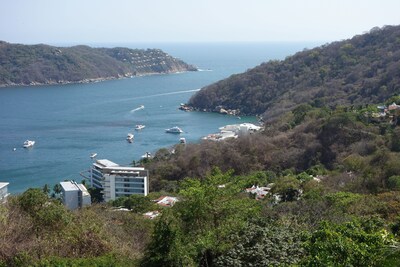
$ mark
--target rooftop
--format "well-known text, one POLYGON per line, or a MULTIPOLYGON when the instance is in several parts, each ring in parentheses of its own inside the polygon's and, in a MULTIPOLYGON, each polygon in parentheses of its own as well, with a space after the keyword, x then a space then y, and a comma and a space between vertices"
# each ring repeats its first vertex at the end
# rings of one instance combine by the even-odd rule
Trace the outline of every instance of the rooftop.
POLYGON ((60 184, 64 190, 65 191, 75 191, 79 190, 79 188, 76 183, 75 183, 71 181, 66 181, 64 182, 60 182, 60 184))
POLYGON ((118 167, 119 165, 109 160, 105 159, 99 159, 101 160, 97 160, 96 163, 101 166, 98 167, 118 167))
POLYGON ((10 184, 7 182, 0 182, 0 189, 1 189, 7 186, 8 185, 10 184))
POLYGON ((77 184, 77 185, 82 193, 83 196, 90 196, 89 192, 88 191, 84 185, 82 184, 77 184))
POLYGON ((100 159, 102 160, 97 160, 95 164, 94 162, 94 165, 100 168, 113 171, 130 172, 137 171, 141 171, 146 170, 142 167, 129 167, 121 166, 109 160, 105 159, 100 159))

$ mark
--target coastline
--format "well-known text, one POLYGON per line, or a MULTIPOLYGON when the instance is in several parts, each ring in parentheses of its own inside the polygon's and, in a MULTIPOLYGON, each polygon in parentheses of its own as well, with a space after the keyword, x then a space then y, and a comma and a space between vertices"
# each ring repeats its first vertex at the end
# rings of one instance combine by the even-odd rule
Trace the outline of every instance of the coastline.
POLYGON ((112 80, 124 79, 131 78, 148 76, 157 75, 182 74, 180 73, 195 72, 200 70, 197 68, 194 70, 182 70, 167 72, 152 72, 142 73, 134 75, 133 73, 127 73, 123 75, 119 75, 118 77, 111 76, 113 77, 108 77, 90 78, 82 80, 76 81, 49 81, 45 83, 36 82, 32 82, 29 84, 22 83, 20 84, 0 84, 0 88, 24 87, 47 86, 57 85, 80 84, 94 83, 112 80))

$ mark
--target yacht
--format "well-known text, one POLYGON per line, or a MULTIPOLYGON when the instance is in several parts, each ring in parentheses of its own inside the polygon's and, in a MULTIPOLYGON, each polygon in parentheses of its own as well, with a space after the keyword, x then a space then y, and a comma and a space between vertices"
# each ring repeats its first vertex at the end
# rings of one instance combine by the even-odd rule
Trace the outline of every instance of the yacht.
POLYGON ((183 130, 176 126, 173 127, 165 130, 167 133, 171 133, 178 134, 183 133, 183 130))
POLYGON ((132 142, 134 138, 134 135, 132 133, 128 133, 126 140, 129 142, 132 142))
POLYGON ((143 125, 139 124, 135 126, 135 130, 139 131, 140 130, 146 127, 144 126, 146 125, 143 125))
POLYGON ((91 153, 90 158, 92 158, 92 159, 96 157, 97 155, 97 153, 91 153))
POLYGON ((26 148, 33 147, 33 146, 35 143, 35 141, 27 140, 23 143, 23 147, 26 148))

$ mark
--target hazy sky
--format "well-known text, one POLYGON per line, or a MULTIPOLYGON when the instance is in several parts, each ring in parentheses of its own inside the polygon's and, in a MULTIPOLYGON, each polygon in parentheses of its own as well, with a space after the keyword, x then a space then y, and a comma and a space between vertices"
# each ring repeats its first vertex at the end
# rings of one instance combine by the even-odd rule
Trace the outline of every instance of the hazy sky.
POLYGON ((367 31, 376 26, 400 24, 400 0, 229 0, 68 0, 0 0, 0 40, 15 43, 67 43, 144 42, 195 42, 248 41, 330 41, 345 39, 367 31))

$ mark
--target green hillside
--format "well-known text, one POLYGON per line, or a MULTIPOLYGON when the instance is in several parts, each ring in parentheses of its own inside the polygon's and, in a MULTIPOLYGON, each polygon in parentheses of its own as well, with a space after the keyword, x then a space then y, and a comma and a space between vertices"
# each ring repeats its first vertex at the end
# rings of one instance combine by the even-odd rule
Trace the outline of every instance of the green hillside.
POLYGON ((198 70, 193 66, 189 65, 182 61, 173 57, 158 49, 149 49, 145 50, 124 48, 120 47, 114 48, 93 48, 81 45, 70 47, 56 47, 42 44, 32 45, 12 44, 0 41, 0 86, 54 84, 85 82, 134 76, 161 73, 171 73, 183 71, 193 71, 198 70))
POLYGON ((350 104, 355 105, 381 101, 400 91, 400 26, 386 26, 381 29, 375 28, 366 34, 356 36, 351 39, 328 44, 309 50, 302 51, 281 61, 274 60, 260 65, 244 73, 232 76, 226 79, 205 87, 190 99, 190 105, 199 109, 213 110, 219 106, 229 109, 239 109, 244 114, 264 114, 266 118, 271 118, 281 114, 302 103, 309 103, 315 106, 350 104))

